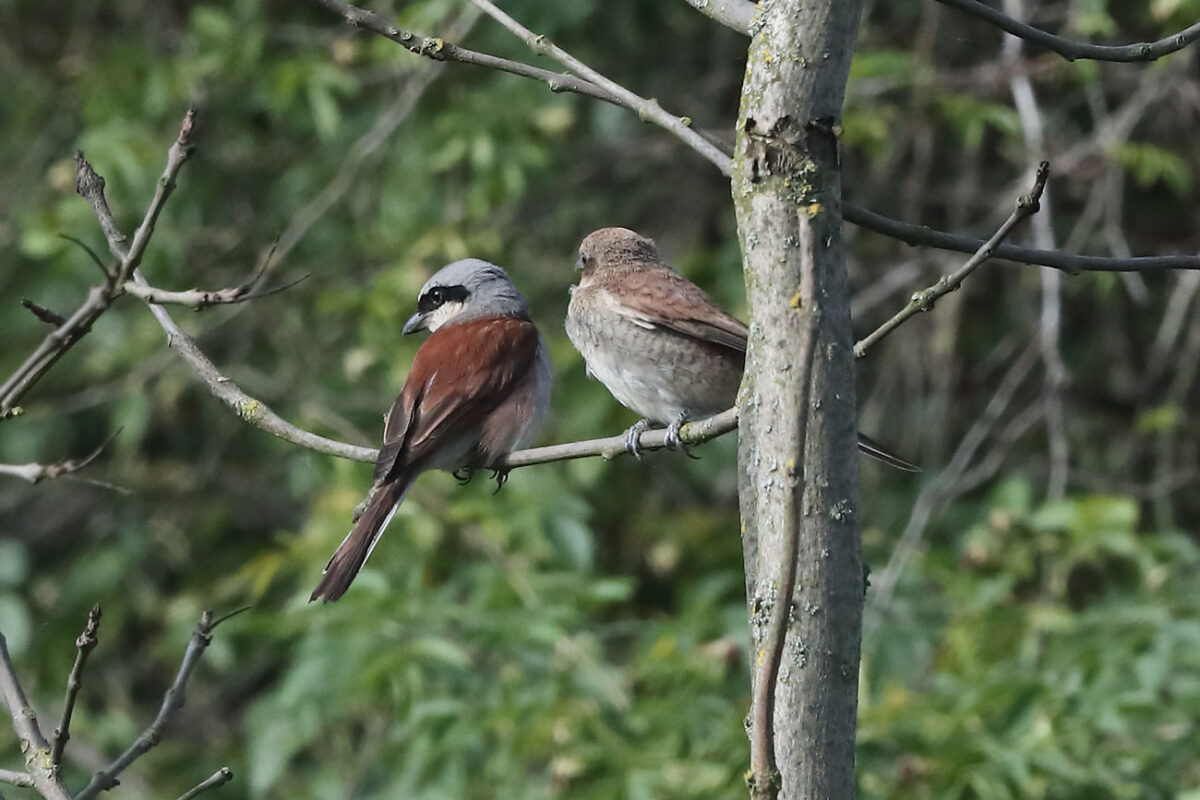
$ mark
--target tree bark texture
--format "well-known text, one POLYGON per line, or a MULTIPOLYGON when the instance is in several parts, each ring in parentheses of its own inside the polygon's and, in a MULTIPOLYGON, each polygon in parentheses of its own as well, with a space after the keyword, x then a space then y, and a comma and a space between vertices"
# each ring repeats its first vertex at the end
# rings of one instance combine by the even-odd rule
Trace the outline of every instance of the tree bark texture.
POLYGON ((859 0, 761 0, 750 31, 752 37, 742 96, 732 184, 752 322, 746 374, 739 399, 740 503, 756 684, 768 680, 775 685, 771 736, 753 726, 765 726, 759 688, 751 715, 752 764, 763 764, 767 747, 779 772, 769 792, 751 775, 752 795, 794 798, 852 798, 854 791, 854 747, 864 578, 857 507, 856 413, 851 324, 843 245, 838 146, 839 121, 861 8, 859 0), (794 593, 777 664, 771 671, 770 618, 777 604, 787 611, 785 562, 794 558, 794 593))

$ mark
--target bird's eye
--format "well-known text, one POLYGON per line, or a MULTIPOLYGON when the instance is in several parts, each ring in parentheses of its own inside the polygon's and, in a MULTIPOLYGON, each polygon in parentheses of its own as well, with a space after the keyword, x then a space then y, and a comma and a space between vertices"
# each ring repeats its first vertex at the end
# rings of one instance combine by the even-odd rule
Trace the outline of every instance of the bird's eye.
POLYGON ((439 286, 431 288, 418 298, 418 310, 423 313, 428 313, 441 307, 448 302, 462 302, 468 297, 469 293, 465 286, 458 285, 454 286, 439 286))
POLYGON ((444 292, 441 287, 433 287, 418 298, 418 310, 423 313, 429 313, 442 305, 445 301, 444 292))

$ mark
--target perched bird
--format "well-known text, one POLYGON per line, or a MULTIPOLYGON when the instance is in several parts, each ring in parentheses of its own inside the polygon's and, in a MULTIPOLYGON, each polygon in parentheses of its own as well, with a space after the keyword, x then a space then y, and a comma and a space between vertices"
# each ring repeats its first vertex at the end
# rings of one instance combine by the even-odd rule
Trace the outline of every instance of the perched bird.
MULTIPOLYGON (((668 426, 667 445, 673 448, 680 445, 679 430, 686 421, 712 416, 734 405, 744 369, 748 335, 747 326, 720 307, 699 287, 664 263, 653 241, 625 228, 605 228, 589 234, 580 244, 578 266, 583 270, 578 287, 572 287, 565 325, 568 336, 585 359, 588 373, 605 385, 619 402, 644 417, 626 432, 626 449, 637 456, 639 436, 652 422, 668 426)), ((915 465, 888 452, 860 433, 857 446, 865 453, 902 470, 919 471, 915 465)))
POLYGON ((375 464, 373 496, 329 561, 310 600, 335 601, 345 593, 417 476, 427 470, 495 469, 501 485, 506 474, 497 466, 506 454, 527 444, 540 424, 550 402, 551 372, 547 349, 531 318, 525 299, 500 267, 475 258, 453 262, 436 273, 419 292, 418 311, 403 325, 404 335, 426 329, 433 333, 418 349, 403 388, 385 420, 384 439, 375 464))

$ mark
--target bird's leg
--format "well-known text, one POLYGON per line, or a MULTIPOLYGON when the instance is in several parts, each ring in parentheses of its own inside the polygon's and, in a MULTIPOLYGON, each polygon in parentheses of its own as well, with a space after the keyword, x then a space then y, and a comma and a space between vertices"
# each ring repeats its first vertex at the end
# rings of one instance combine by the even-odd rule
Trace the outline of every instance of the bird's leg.
POLYGON ((498 494, 508 479, 510 470, 498 470, 493 471, 492 478, 496 480, 497 484, 496 490, 493 493, 493 495, 498 494))
POLYGON ((682 442, 680 435, 681 429, 687 420, 688 416, 687 412, 683 412, 668 426, 665 439, 665 444, 668 449, 673 451, 682 447, 684 453, 690 458, 699 459, 699 456, 694 455, 686 444, 682 442))
POLYGON ((641 435, 650 425, 651 421, 647 418, 643 418, 627 429, 624 435, 625 439, 625 445, 627 452, 636 458, 639 462, 643 461, 641 453, 642 452, 639 441, 641 435))
POLYGON ((364 499, 352 512, 352 524, 357 522, 375 496, 380 486, 376 484, 371 487, 364 499))
POLYGON ((465 485, 470 482, 473 476, 473 470, 469 467, 464 466, 450 472, 460 485, 465 485))

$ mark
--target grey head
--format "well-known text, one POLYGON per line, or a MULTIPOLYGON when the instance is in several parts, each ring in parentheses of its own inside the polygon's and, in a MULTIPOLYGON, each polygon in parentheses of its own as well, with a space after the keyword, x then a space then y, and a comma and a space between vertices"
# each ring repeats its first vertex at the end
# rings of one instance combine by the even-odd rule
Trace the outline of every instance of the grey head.
POLYGON ((529 310, 525 300, 501 267, 479 259, 470 258, 448 264, 431 277, 422 288, 418 297, 418 311, 404 324, 403 333, 407 334, 426 329, 434 331, 446 324, 464 322, 482 317, 505 316, 529 319, 529 310))

